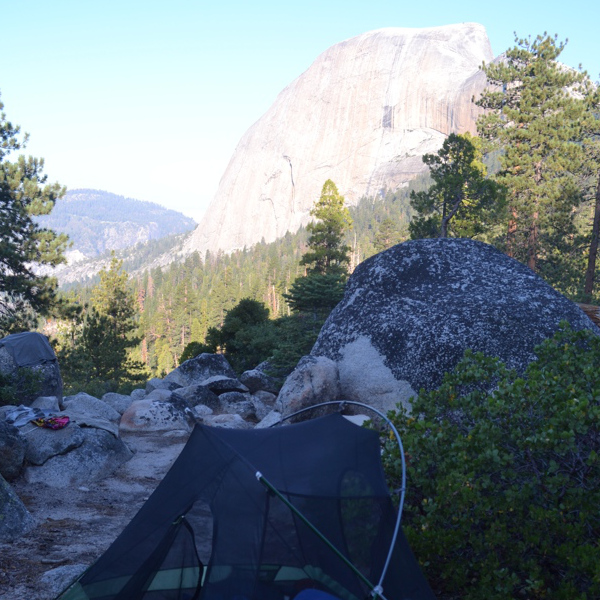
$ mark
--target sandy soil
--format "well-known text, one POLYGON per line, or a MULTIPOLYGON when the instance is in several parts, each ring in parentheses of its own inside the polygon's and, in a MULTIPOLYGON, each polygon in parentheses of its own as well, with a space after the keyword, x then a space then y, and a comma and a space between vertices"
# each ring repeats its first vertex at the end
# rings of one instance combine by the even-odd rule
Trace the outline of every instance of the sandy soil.
POLYGON ((132 459, 120 467, 110 478, 78 487, 58 489, 43 485, 30 485, 21 480, 14 483, 14 488, 37 522, 37 527, 27 535, 12 543, 0 543, 0 600, 52 600, 56 593, 44 578, 45 573, 55 568, 70 565, 88 565, 101 555, 136 513, 161 480, 179 454, 187 439, 187 434, 129 434, 122 435, 124 441, 135 453, 132 459))

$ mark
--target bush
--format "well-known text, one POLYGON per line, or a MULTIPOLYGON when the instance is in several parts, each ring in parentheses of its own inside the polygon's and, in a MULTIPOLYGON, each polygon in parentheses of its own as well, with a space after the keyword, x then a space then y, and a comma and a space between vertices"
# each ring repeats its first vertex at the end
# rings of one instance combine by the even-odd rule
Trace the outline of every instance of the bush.
MULTIPOLYGON (((400 411, 392 417, 402 436, 407 457, 408 488, 403 526, 416 555, 422 560, 427 577, 440 598, 487 599, 591 599, 600 597, 600 368, 600 337, 588 331, 574 332, 564 328, 536 349, 538 360, 530 364, 522 378, 507 369, 497 360, 468 352, 453 374, 446 376, 439 390, 420 393, 413 403, 412 416, 400 411)), ((386 470, 393 486, 400 478, 398 452, 390 444, 385 453, 386 470)))

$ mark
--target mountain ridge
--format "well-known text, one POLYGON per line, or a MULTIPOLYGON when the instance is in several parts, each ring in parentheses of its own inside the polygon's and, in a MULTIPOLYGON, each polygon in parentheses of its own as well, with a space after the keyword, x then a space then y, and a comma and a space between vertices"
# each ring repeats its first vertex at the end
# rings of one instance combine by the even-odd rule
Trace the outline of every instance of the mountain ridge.
POLYGON ((194 228, 195 222, 181 213, 161 206, 155 203, 125 197, 106 191, 90 189, 74 189, 67 192, 65 196, 57 201, 51 214, 35 218, 40 226, 52 229, 59 233, 66 233, 72 242, 72 246, 66 254, 70 263, 78 262, 84 258, 94 258, 112 250, 118 250, 167 236, 190 232, 194 228))

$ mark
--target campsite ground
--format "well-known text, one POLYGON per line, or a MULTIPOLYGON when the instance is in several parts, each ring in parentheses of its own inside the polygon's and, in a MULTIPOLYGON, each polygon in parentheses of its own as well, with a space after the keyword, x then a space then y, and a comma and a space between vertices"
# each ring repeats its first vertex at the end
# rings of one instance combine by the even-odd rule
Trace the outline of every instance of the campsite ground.
POLYGON ((12 543, 0 543, 0 600, 52 600, 58 591, 45 573, 56 568, 79 565, 81 570, 95 560, 110 544, 135 514, 160 481, 184 446, 188 435, 138 434, 124 434, 123 439, 135 453, 132 459, 120 467, 111 477, 99 482, 71 488, 55 488, 44 485, 31 485, 21 480, 15 483, 15 489, 37 522, 37 527, 27 535, 12 543))

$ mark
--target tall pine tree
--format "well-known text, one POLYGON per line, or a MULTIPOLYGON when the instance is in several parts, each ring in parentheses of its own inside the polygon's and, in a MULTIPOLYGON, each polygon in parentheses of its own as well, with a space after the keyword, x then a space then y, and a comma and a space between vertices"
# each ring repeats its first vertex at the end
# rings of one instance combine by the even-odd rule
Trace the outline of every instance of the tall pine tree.
POLYGON ((29 328, 35 325, 36 313, 46 313, 54 303, 57 284, 55 279, 41 275, 36 267, 45 266, 55 266, 65 261, 63 254, 69 239, 64 235, 58 235, 50 230, 41 228, 34 222, 34 216, 49 214, 57 200, 64 195, 65 189, 58 184, 47 184, 47 176, 43 174, 44 160, 20 155, 15 162, 7 160, 10 154, 25 147, 27 139, 19 140, 20 128, 7 120, 0 101, 0 335, 29 328))
POLYGON ((417 214, 409 226, 412 239, 436 237, 460 237, 477 238, 489 233, 496 222, 503 206, 502 189, 498 184, 486 177, 486 168, 483 162, 479 140, 467 134, 461 135, 452 133, 446 139, 437 154, 425 154, 422 161, 429 166, 433 184, 427 191, 411 192, 411 205, 417 214))
POLYGON ((563 260, 574 254, 577 231, 575 220, 581 197, 578 175, 585 161, 585 152, 581 141, 587 136, 585 124, 586 103, 582 101, 592 89, 587 75, 556 62, 565 46, 555 38, 545 34, 532 39, 517 39, 514 47, 506 52, 504 60, 483 67, 490 86, 477 103, 487 111, 478 121, 478 132, 492 147, 502 151, 500 158, 501 168, 495 179, 508 189, 508 215, 503 248, 509 255, 525 263, 560 289, 567 265, 563 260))
POLYGON ((295 280, 285 298, 292 310, 299 312, 328 313, 341 299, 347 275, 351 248, 344 243, 345 234, 352 228, 352 221, 343 196, 339 192, 333 181, 327 180, 324 185, 319 199, 313 207, 310 213, 317 220, 306 226, 309 233, 308 250, 302 257, 300 264, 307 266, 307 275, 295 280))

